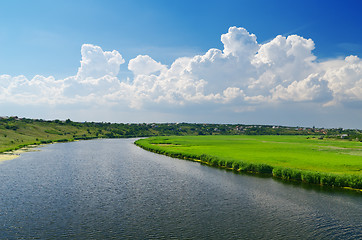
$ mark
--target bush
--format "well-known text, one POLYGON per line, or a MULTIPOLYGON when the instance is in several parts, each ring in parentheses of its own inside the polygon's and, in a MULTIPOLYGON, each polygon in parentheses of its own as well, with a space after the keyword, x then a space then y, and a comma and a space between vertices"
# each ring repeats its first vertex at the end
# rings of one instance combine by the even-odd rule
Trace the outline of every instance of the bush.
POLYGON ((272 171, 273 176, 276 177, 288 180, 292 180, 291 179, 300 181, 301 179, 301 171, 296 169, 285 168, 281 168, 277 167, 278 168, 274 168, 272 171))
POLYGON ((303 182, 315 184, 320 184, 320 174, 317 172, 315 172, 303 171, 301 175, 301 179, 303 182))
POLYGON ((66 139, 59 139, 57 140, 53 141, 55 142, 68 142, 70 140, 66 139))
POLYGON ((322 174, 320 177, 320 184, 323 185, 331 186, 335 186, 336 180, 336 176, 331 174, 322 174))
POLYGON ((240 166, 238 162, 233 162, 232 165, 232 169, 235 170, 239 170, 240 166))
POLYGON ((225 162, 225 167, 229 168, 230 169, 234 168, 233 167, 233 163, 228 161, 225 162))

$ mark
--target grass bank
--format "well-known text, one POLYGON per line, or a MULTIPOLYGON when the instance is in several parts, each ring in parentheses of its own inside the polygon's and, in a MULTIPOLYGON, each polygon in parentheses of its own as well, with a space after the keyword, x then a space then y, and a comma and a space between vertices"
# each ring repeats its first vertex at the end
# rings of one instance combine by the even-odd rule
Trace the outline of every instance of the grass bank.
POLYGON ((320 139, 306 136, 249 136, 241 135, 239 136, 195 136, 153 137, 136 141, 135 144, 147 150, 177 158, 196 161, 213 166, 248 172, 268 174, 282 179, 300 181, 313 184, 360 189, 362 189, 362 143, 349 141, 320 139))
POLYGON ((20 154, 24 153, 25 152, 34 151, 38 151, 33 149, 34 147, 38 147, 40 145, 28 145, 28 146, 18 149, 5 152, 1 152, 0 155, 0 163, 4 161, 7 161, 12 160, 20 156, 20 154))
POLYGON ((0 153, 18 150, 31 145, 36 145, 60 142, 66 142, 81 139, 90 139, 99 137, 98 130, 94 127, 90 126, 77 125, 71 122, 67 123, 56 121, 49 121, 25 119, 17 119, 12 118, 8 119, 0 119, 0 153))

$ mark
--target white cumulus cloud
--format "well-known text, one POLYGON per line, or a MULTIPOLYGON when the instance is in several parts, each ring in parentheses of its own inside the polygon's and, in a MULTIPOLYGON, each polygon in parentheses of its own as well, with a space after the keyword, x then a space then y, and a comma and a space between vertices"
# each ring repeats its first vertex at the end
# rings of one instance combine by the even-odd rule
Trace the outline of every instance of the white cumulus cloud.
POLYGON ((333 94, 333 101, 328 104, 335 104, 353 102, 360 101, 362 105, 362 60, 356 56, 347 56, 344 60, 340 60, 325 62, 322 66, 325 72, 323 79, 327 79, 329 88, 333 94))
POLYGON ((135 75, 147 75, 155 73, 166 70, 167 68, 166 66, 161 64, 162 63, 157 62, 147 55, 139 55, 135 58, 130 60, 128 65, 128 69, 132 71, 135 75))
POLYGON ((77 78, 81 80, 92 79, 96 79, 107 75, 113 77, 117 76, 119 72, 120 64, 123 64, 125 61, 119 52, 115 50, 111 51, 103 51, 100 46, 95 46, 91 44, 83 44, 81 51, 82 58, 81 65, 78 70, 77 78))
POLYGON ((33 104, 44 105, 70 104, 74 105, 78 103, 87 104, 91 106, 122 106, 122 108, 144 109, 151 108, 161 110, 168 106, 176 108, 198 107, 203 108, 207 106, 211 109, 228 109, 232 111, 239 112, 245 109, 254 111, 269 104, 292 103, 311 103, 316 104, 322 108, 340 105, 347 106, 352 103, 362 108, 362 60, 356 56, 349 56, 344 59, 318 61, 313 52, 315 45, 312 39, 308 39, 295 35, 285 37, 280 35, 268 42, 261 44, 257 42, 257 37, 243 28, 230 27, 227 33, 221 35, 223 50, 212 48, 203 54, 192 57, 178 58, 169 66, 163 64, 146 55, 140 55, 128 61, 128 69, 135 75, 130 79, 126 79, 119 75, 120 65, 126 62, 118 51, 104 51, 101 47, 90 44, 84 44, 81 48, 81 59, 77 74, 63 79, 56 79, 52 76, 46 77, 38 75, 29 80, 23 75, 18 76, 0 75, 0 98, 3 103, 13 103, 25 105, 33 104))

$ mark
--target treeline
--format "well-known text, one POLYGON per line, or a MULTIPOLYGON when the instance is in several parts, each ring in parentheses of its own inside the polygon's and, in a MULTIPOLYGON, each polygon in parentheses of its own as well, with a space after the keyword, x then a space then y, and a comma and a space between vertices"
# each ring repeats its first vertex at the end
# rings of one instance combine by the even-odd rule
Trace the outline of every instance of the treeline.
POLYGON ((324 186, 341 187, 348 187, 356 189, 362 189, 362 176, 358 175, 348 175, 325 173, 280 167, 274 167, 267 164, 249 163, 239 161, 222 159, 217 157, 204 154, 199 155, 195 154, 175 152, 169 149, 166 151, 156 145, 152 145, 146 139, 142 139, 135 142, 135 144, 146 150, 176 158, 200 162, 215 167, 224 168, 240 172, 260 173, 287 180, 293 180, 311 184, 315 184, 324 186))
POLYGON ((20 118, 16 117, 0 117, 0 152, 15 149, 25 145, 55 142, 63 142, 83 139, 104 138, 118 138, 141 137, 157 136, 178 135, 311 135, 315 137, 322 138, 326 137, 331 138, 343 138, 353 140, 362 141, 362 131, 358 130, 344 129, 328 129, 311 127, 310 128, 264 125, 225 124, 178 123, 120 123, 98 122, 74 122, 69 119, 64 121, 60 120, 54 120, 50 121, 39 119, 20 118))
POLYGON ((311 128, 265 125, 224 124, 179 123, 120 123, 98 122, 74 122, 69 119, 64 121, 58 120, 49 121, 40 119, 32 119, 13 117, 0 117, 0 130, 3 129, 16 131, 19 129, 29 127, 32 125, 37 126, 48 127, 48 134, 66 135, 72 132, 75 138, 81 138, 89 136, 96 137, 118 138, 123 137, 140 137, 155 136, 178 135, 312 135, 330 138, 334 137, 355 140, 362 140, 362 131, 357 129, 350 129, 334 128, 330 129, 310 127, 311 128), (73 130, 78 128, 80 131, 73 130))

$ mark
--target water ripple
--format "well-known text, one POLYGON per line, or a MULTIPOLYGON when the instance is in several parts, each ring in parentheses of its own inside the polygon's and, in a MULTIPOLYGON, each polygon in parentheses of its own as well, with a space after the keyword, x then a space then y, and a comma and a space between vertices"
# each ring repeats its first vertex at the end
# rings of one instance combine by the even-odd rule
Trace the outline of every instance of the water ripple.
POLYGON ((115 139, 85 141, 52 145, 42 148, 42 151, 23 154, 18 159, 0 164, 0 239, 204 239, 362 239, 362 214, 361 195, 345 191, 325 190, 316 187, 285 183, 271 179, 234 173, 201 165, 197 163, 174 159, 147 152, 133 145, 131 139, 115 139))

